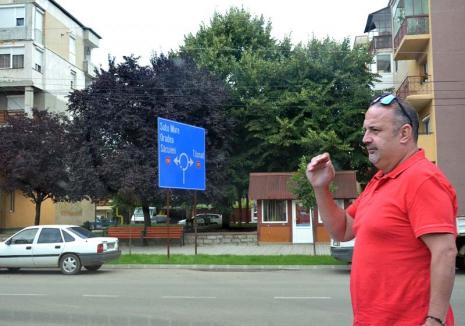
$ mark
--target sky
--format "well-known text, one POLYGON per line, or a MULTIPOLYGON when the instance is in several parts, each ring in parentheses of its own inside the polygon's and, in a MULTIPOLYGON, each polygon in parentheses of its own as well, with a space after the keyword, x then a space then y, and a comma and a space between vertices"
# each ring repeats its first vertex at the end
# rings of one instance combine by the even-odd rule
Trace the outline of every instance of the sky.
POLYGON ((353 42, 354 36, 362 35, 369 14, 387 6, 388 0, 278 0, 133 0, 129 1, 117 0, 55 0, 83 24, 91 28, 102 37, 99 48, 92 51, 93 64, 106 66, 108 54, 120 61, 124 55, 134 54, 141 57, 140 64, 148 64, 150 58, 153 53, 165 53, 179 48, 187 34, 197 32, 202 24, 208 25, 215 11, 223 14, 232 6, 241 7, 257 16, 261 15, 272 23, 272 36, 280 41, 285 36, 290 35, 293 43, 306 42, 314 36, 319 39, 329 36, 339 41, 348 36, 353 42))

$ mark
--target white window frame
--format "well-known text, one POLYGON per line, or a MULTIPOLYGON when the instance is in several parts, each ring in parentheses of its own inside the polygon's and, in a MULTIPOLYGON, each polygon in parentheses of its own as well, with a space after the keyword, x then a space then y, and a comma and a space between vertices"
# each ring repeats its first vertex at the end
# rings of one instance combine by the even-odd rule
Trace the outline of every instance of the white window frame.
POLYGON ((262 223, 271 224, 283 224, 288 223, 289 219, 288 208, 288 201, 286 200, 262 200, 261 210, 262 212, 262 223), (283 221, 266 221, 265 218, 265 203, 268 202, 272 202, 283 202, 285 203, 285 207, 286 219, 283 221))
POLYGON ((0 54, 5 55, 9 55, 9 66, 7 67, 0 67, 0 71, 2 69, 23 69, 24 67, 25 54, 25 50, 24 46, 20 46, 18 47, 0 47, 0 54), (19 55, 23 56, 23 67, 13 68, 13 56, 17 56, 19 55))

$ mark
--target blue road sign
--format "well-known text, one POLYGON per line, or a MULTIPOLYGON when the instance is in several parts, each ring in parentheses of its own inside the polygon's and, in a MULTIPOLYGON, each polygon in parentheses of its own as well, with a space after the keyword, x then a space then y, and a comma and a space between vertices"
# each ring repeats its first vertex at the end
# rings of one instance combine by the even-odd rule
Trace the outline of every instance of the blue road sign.
POLYGON ((206 174, 205 161, 206 157, 205 148, 205 129, 182 123, 162 118, 158 118, 158 148, 159 188, 171 188, 195 190, 206 190, 206 174))

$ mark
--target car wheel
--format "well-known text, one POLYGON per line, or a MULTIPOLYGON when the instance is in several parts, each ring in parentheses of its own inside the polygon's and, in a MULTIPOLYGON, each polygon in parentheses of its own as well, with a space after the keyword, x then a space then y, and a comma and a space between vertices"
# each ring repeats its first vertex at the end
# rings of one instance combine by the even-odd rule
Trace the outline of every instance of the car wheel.
POLYGON ((10 272, 14 272, 12 273, 17 272, 21 269, 18 267, 11 267, 6 269, 10 272))
POLYGON ((90 271, 96 271, 103 265, 91 265, 87 266, 84 266, 84 268, 90 271))
POLYGON ((81 263, 77 255, 73 254, 66 254, 61 258, 60 263, 61 272, 66 275, 74 275, 79 273, 81 269, 81 263))

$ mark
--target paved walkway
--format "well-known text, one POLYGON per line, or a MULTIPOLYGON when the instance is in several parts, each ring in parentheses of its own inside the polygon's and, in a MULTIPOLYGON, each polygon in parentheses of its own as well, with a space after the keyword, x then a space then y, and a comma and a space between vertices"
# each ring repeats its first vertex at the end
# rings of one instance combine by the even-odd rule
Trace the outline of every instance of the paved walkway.
MULTIPOLYGON (((206 246, 197 246, 197 254, 218 255, 315 255, 330 255, 329 244, 317 244, 315 252, 312 244, 275 244, 253 245, 235 245, 214 244, 206 246)), ((121 249, 123 254, 132 253, 157 254, 163 254, 167 253, 167 245, 157 245, 151 244, 147 246, 135 245, 129 247, 127 243, 121 243, 121 249)), ((176 241, 170 245, 170 253, 174 254, 195 255, 195 249, 194 245, 188 245, 180 246, 176 241)))

